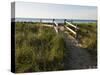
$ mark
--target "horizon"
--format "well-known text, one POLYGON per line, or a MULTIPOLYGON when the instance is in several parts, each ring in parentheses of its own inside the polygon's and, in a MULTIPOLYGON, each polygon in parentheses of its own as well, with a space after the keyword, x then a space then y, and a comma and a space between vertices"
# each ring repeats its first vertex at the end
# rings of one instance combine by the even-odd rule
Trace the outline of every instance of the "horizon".
MULTIPOLYGON (((56 20, 65 20, 63 19, 70 20, 92 20, 97 21, 97 19, 93 20, 95 19, 73 19, 67 18, 69 19, 65 18, 25 18, 21 17, 17 17, 13 19, 38 19, 49 20, 55 19, 56 20)), ((14 18, 10 18, 12 19, 14 18)))

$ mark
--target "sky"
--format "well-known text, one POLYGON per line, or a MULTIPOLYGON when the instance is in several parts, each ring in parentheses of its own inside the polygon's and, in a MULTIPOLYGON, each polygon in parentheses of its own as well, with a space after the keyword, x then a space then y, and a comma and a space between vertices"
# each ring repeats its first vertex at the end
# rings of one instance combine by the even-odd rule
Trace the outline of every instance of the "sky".
POLYGON ((65 4, 67 5, 61 4, 52 4, 40 3, 26 2, 16 2, 15 5, 15 17, 18 18, 51 18, 66 19, 64 18, 69 19, 86 19, 93 20, 97 20, 97 7, 95 6, 85 6, 73 5, 69 5, 65 4))

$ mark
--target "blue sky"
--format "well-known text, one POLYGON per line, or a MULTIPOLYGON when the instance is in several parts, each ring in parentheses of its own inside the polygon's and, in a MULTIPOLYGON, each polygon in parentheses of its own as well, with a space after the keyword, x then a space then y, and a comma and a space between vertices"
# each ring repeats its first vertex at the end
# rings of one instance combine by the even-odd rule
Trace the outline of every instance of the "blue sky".
POLYGON ((71 19, 86 19, 97 20, 97 7, 93 6, 85 6, 71 5, 56 4, 37 3, 25 2, 16 2, 15 5, 15 17, 20 18, 18 17, 23 18, 55 18, 64 19, 62 18, 71 19))

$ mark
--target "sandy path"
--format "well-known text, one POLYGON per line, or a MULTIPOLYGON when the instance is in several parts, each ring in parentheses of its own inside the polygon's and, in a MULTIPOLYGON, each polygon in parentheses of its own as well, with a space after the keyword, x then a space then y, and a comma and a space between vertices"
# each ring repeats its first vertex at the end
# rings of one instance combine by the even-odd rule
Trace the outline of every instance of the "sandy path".
POLYGON ((69 51, 69 55, 68 58, 63 59, 66 61, 64 61, 65 63, 65 69, 69 69, 67 68, 72 69, 84 69, 93 68, 93 66, 91 66, 91 62, 93 61, 91 61, 89 53, 84 49, 79 46, 77 40, 67 33, 68 32, 64 33, 62 33, 64 32, 60 33, 64 38, 66 42, 66 45, 69 51))
POLYGON ((69 61, 69 67, 72 69, 80 69, 91 68, 91 63, 90 56, 88 52, 86 52, 86 50, 78 46, 78 44, 76 40, 69 35, 63 38, 67 39, 66 40, 66 45, 70 51, 70 53, 68 54, 70 54, 68 59, 69 61))

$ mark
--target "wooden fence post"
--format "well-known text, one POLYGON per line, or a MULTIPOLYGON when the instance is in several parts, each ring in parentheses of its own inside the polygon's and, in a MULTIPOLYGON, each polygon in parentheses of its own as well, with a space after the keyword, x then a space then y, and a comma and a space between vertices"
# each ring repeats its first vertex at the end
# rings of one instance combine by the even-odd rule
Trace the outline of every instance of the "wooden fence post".
POLYGON ((40 19, 40 25, 42 23, 42 19, 40 19))
POLYGON ((64 24, 66 24, 66 19, 64 19, 64 24))

